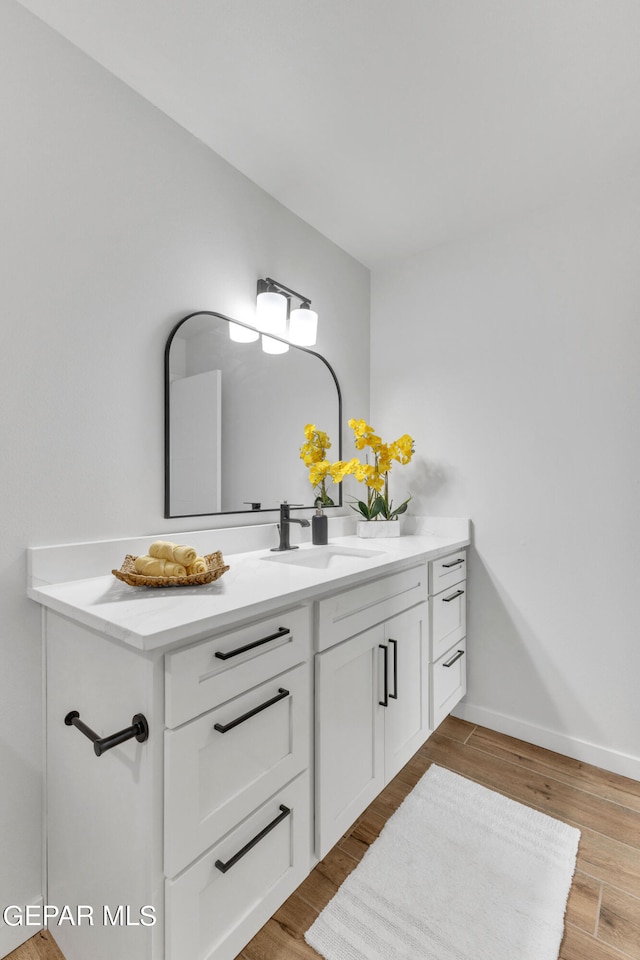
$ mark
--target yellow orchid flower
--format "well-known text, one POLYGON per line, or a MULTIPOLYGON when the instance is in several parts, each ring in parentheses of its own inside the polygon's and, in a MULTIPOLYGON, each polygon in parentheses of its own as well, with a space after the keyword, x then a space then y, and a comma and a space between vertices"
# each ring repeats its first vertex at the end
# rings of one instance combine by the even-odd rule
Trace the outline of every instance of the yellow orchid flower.
POLYGON ((348 424, 355 434, 357 438, 359 438, 366 434, 371 432, 372 428, 367 425, 366 421, 361 420, 349 419, 348 424))
POLYGON ((382 439, 364 419, 353 419, 347 421, 354 434, 354 444, 357 450, 370 449, 373 457, 373 464, 357 462, 350 470, 341 472, 341 478, 348 472, 353 474, 358 482, 363 482, 368 489, 367 502, 359 501, 353 508, 368 520, 383 519, 395 519, 406 510, 411 497, 395 509, 389 498, 389 475, 394 462, 405 464, 411 461, 414 450, 414 443, 411 435, 405 434, 391 444, 385 444, 382 439))
POLYGON ((331 442, 327 433, 317 428, 315 424, 309 423, 304 428, 305 442, 300 448, 300 457, 309 471, 309 480, 313 487, 319 488, 315 504, 334 505, 326 490, 326 479, 331 476, 331 465, 326 455, 327 450, 331 447, 331 442))
POLYGON ((312 486, 316 486, 322 482, 327 476, 329 472, 329 464, 326 460, 312 465, 309 472, 309 478, 312 486))
POLYGON ((379 493, 381 492, 385 484, 385 479, 383 475, 378 473, 374 472, 365 482, 367 486, 375 490, 379 493))
POLYGON ((372 451, 364 464, 356 457, 331 463, 325 454, 332 445, 326 432, 318 429, 315 424, 307 424, 304 429, 305 442, 300 449, 300 457, 309 471, 309 481, 320 490, 316 502, 332 504, 326 492, 326 480, 330 478, 336 484, 341 483, 347 475, 352 475, 367 487, 367 503, 360 501, 355 509, 368 519, 395 519, 406 510, 410 497, 398 507, 394 507, 389 498, 389 475, 394 462, 405 464, 411 461, 414 451, 414 440, 409 434, 404 434, 392 443, 386 444, 382 439, 364 419, 350 419, 348 423, 354 434, 354 443, 357 450, 368 448, 372 451), (367 462, 371 455, 373 463, 367 462))
POLYGON ((407 434, 405 434, 397 440, 391 445, 394 449, 393 457, 399 462, 403 464, 410 462, 414 451, 414 442, 411 436, 407 434))

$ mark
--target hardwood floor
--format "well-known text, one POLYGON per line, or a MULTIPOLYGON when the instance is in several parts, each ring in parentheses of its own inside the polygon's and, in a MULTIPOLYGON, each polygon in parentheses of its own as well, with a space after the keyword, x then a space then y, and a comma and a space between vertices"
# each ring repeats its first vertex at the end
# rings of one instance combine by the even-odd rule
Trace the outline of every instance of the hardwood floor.
POLYGON ((47 931, 41 931, 17 949, 6 956, 5 960, 65 960, 53 939, 47 931))
POLYGON ((304 942, 304 933, 378 835, 388 818, 433 762, 581 829, 577 866, 567 909, 565 932, 559 960, 640 960, 640 783, 450 717, 445 721, 349 831, 242 952, 238 960, 318 960, 319 955, 304 942))
MULTIPOLYGON (((560 960, 640 960, 640 782, 633 781, 451 717, 445 721, 332 850, 238 956, 237 960, 318 960, 319 955, 304 942, 305 932, 381 831, 386 821, 433 762, 512 798, 580 828, 581 835, 576 872, 569 900, 560 960)), ((61 960, 61 955, 47 934, 36 936, 5 960, 61 960)))

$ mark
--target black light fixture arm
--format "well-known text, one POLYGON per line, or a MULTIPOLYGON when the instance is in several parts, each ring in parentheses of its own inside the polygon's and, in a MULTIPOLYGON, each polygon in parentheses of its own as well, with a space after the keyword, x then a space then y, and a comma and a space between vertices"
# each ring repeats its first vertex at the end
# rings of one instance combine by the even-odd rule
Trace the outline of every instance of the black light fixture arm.
POLYGON ((135 714, 132 719, 132 725, 115 733, 102 738, 83 722, 78 711, 73 710, 66 715, 64 721, 66 726, 74 726, 85 736, 92 741, 95 754, 99 757, 106 751, 134 737, 139 743, 148 740, 149 730, 147 719, 141 714, 135 714))
POLYGON ((311 300, 279 282, 267 276, 264 280, 258 280, 258 293, 263 292, 270 287, 276 288, 275 292, 279 292, 283 291, 301 301, 301 304, 309 306, 311 304, 311 300))

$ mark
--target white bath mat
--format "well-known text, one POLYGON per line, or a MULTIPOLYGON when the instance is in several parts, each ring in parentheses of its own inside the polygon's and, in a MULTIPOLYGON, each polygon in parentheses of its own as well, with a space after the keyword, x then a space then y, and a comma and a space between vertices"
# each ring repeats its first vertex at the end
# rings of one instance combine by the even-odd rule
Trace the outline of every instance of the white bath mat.
POLYGON ((327 960, 557 960, 561 941, 566 903, 574 871, 580 831, 433 764, 395 814, 306 934, 306 941, 327 960))

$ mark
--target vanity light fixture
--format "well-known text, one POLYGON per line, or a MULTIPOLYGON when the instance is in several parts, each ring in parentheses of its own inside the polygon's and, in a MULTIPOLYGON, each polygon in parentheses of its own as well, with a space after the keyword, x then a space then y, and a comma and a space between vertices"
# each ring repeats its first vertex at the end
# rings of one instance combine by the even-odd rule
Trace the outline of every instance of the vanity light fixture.
POLYGON ((289 348, 289 345, 286 341, 267 336, 263 333, 262 338, 262 349, 264 353, 271 354, 282 354, 288 352, 289 348))
POLYGON ((259 332, 251 327, 230 321, 229 324, 229 337, 232 341, 242 343, 247 343, 256 341, 260 335, 259 332))
POLYGON ((258 281, 257 309, 256 314, 256 326, 262 333, 262 350, 267 353, 285 353, 288 349, 288 345, 283 338, 298 346, 314 346, 316 341, 318 315, 311 307, 311 301, 306 297, 268 277, 258 281), (291 298, 301 301, 299 306, 291 310, 291 298), (269 334, 282 339, 273 339, 269 334))
POLYGON ((265 280, 258 280, 258 286, 256 316, 256 326, 262 334, 262 350, 267 353, 285 353, 288 349, 288 344, 265 335, 271 334, 281 338, 286 336, 287 330, 288 308, 288 299, 269 278, 265 280))
POLYGON ((303 301, 299 308, 293 309, 290 314, 289 327, 289 334, 288 338, 291 343, 302 346, 312 346, 316 344, 318 315, 315 311, 311 309, 310 301, 303 301))

